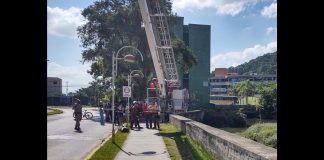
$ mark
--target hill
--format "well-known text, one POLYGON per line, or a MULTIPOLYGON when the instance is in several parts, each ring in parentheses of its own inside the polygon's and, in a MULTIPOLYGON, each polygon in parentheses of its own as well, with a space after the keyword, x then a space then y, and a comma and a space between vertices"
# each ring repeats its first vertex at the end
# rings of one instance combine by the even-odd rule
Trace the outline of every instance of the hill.
POLYGON ((255 73, 259 74, 257 75, 276 74, 277 72, 277 50, 276 52, 270 53, 265 54, 242 64, 235 67, 229 67, 228 69, 230 73, 237 73, 240 75, 245 75, 255 73))

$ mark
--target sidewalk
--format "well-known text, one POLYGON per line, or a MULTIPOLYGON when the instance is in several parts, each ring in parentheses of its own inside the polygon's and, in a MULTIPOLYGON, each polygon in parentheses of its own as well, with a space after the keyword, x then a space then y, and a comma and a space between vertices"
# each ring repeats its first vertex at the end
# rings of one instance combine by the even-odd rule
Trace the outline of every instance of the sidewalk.
POLYGON ((144 128, 139 131, 138 132, 136 127, 134 130, 130 130, 130 133, 123 145, 122 150, 121 149, 117 155, 116 154, 115 160, 170 160, 170 157, 163 140, 161 136, 158 136, 159 131, 155 129, 149 129, 145 128, 145 123, 140 123, 140 126, 144 128))

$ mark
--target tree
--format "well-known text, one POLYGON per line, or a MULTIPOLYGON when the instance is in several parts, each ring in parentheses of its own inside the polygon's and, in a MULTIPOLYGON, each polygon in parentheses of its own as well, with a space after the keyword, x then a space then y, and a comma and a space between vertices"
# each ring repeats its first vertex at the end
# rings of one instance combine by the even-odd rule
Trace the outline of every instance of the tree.
MULTIPOLYGON (((81 40, 83 49, 82 54, 83 62, 92 62, 91 67, 88 72, 95 78, 103 75, 103 80, 111 75, 112 54, 115 53, 123 46, 127 45, 136 47, 142 52, 145 62, 143 63, 138 60, 135 64, 131 64, 119 61, 118 68, 118 74, 116 80, 116 92, 117 96, 121 96, 121 85, 127 85, 126 79, 131 70, 138 69, 142 70, 144 74, 144 82, 136 83, 134 87, 140 89, 134 89, 134 95, 142 99, 146 96, 146 91, 143 92, 143 88, 146 88, 148 82, 154 75, 153 66, 144 28, 141 27, 142 18, 140 12, 137 0, 101 0, 103 1, 98 1, 83 10, 82 13, 88 23, 78 27, 78 36, 81 40)), ((181 67, 184 71, 188 71, 197 61, 189 49, 184 44, 182 40, 174 40, 174 46, 176 61, 182 65, 181 67)), ((172 3, 168 0, 163 0, 171 21, 173 16, 171 13, 172 3)), ((123 50, 122 56, 133 51, 131 50, 123 50)))
POLYGON ((257 106, 260 112, 260 119, 261 117, 261 112, 265 117, 266 118, 273 118, 277 113, 277 83, 271 83, 267 84, 264 84, 258 87, 258 91, 261 95, 260 99, 259 100, 259 106, 257 106))
POLYGON ((246 98, 246 104, 248 104, 248 96, 252 94, 253 92, 253 88, 254 88, 251 82, 249 81, 251 80, 244 80, 246 81, 241 81, 243 82, 238 83, 237 90, 240 95, 246 98))
POLYGON ((172 41, 172 45, 175 56, 175 58, 178 64, 180 64, 182 72, 184 73, 188 73, 190 69, 191 68, 195 65, 197 65, 197 59, 195 55, 193 55, 192 50, 188 47, 185 44, 182 40, 177 37, 174 37, 172 41))
POLYGON ((237 96, 238 94, 238 84, 234 84, 236 85, 231 85, 229 89, 228 94, 231 96, 237 96))

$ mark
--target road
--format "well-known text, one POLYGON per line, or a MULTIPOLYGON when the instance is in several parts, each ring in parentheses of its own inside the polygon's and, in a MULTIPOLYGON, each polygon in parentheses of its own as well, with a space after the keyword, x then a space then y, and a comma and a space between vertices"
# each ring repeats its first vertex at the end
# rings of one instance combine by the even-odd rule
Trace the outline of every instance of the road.
POLYGON ((94 116, 92 120, 83 119, 80 125, 82 132, 78 132, 74 130, 75 120, 74 122, 72 115, 74 111, 70 108, 61 108, 64 112, 61 114, 47 116, 47 160, 79 160, 83 159, 97 146, 102 143, 102 141, 110 135, 111 135, 111 124, 107 122, 104 126, 100 125, 100 119, 98 111, 88 108, 84 108, 92 112, 94 116))

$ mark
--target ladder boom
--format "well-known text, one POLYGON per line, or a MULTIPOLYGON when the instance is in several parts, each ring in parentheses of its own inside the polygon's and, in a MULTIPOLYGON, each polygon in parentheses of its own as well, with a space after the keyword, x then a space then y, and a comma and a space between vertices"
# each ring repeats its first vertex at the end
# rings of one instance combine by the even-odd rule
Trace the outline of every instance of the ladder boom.
POLYGON ((166 87, 178 88, 180 84, 179 81, 177 69, 173 51, 166 15, 166 10, 164 5, 161 0, 148 0, 150 1, 142 0, 138 0, 139 5, 144 25, 148 43, 157 77, 158 81, 161 91, 161 96, 165 98, 166 96, 166 87))

